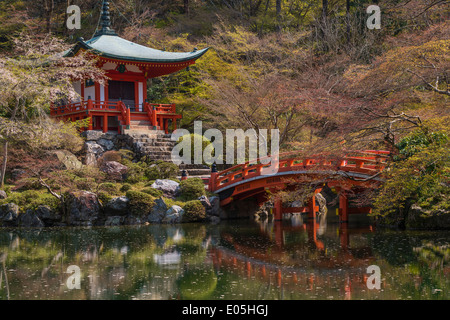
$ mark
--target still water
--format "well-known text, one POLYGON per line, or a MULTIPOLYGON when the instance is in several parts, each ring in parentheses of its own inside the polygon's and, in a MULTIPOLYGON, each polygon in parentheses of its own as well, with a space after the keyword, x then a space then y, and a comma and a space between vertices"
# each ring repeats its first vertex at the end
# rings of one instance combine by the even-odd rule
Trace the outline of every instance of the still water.
POLYGON ((216 225, 206 224, 157 225, 134 227, 33 229, 0 229, 0 300, 57 299, 238 299, 423 299, 450 299, 450 231, 411 232, 376 230, 365 221, 353 221, 347 226, 332 222, 320 223, 305 222, 298 216, 281 222, 229 221, 216 225), (369 289, 366 282, 375 283, 366 269, 372 265, 378 266, 380 271, 380 289, 369 289))

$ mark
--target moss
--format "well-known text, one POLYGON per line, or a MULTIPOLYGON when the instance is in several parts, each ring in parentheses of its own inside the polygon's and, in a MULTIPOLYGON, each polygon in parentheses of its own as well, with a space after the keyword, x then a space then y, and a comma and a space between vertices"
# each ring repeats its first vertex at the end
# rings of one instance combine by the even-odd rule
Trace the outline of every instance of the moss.
POLYGON ((146 177, 150 180, 163 179, 171 179, 176 178, 179 172, 179 170, 178 166, 173 163, 162 161, 158 161, 154 162, 150 162, 148 167, 145 172, 146 177))
POLYGON ((204 220, 206 217, 206 212, 204 207, 200 201, 198 200, 193 200, 185 203, 183 207, 184 212, 182 220, 184 222, 198 222, 204 220))
POLYGON ((109 193, 104 191, 101 191, 97 193, 97 196, 101 203, 104 205, 110 201, 113 197, 109 193))
POLYGON ((180 199, 185 200, 195 200, 204 195, 205 195, 205 185, 202 179, 200 178, 188 178, 188 179, 181 181, 180 186, 181 194, 180 199))
POLYGON ((106 192, 110 194, 118 194, 119 192, 119 186, 115 183, 108 182, 100 184, 99 189, 100 190, 106 192))
POLYGON ((132 186, 130 185, 132 184, 126 183, 125 184, 124 183, 120 189, 121 192, 126 192, 130 190, 131 190, 132 186))
POLYGON ((143 192, 129 190, 126 194, 126 196, 129 200, 129 210, 132 215, 139 216, 141 217, 147 215, 151 210, 155 203, 155 197, 143 192))
POLYGON ((153 188, 145 188, 140 191, 148 194, 156 198, 158 198, 162 196, 163 194, 164 193, 160 190, 153 188))
POLYGON ((31 190, 27 190, 22 192, 11 192, 8 196, 8 198, 0 200, 0 205, 8 203, 16 203, 20 208, 20 210, 24 212, 29 209, 34 210, 38 207, 42 205, 46 205, 52 209, 56 209, 60 206, 60 200, 53 196, 46 191, 31 190))

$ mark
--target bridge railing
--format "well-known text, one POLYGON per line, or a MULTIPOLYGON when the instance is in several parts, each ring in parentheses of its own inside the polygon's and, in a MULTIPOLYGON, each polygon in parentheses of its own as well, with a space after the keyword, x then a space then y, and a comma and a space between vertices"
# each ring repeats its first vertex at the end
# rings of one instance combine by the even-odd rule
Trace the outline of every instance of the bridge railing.
POLYGON ((277 158, 266 157, 240 164, 220 172, 211 174, 211 177, 209 185, 210 191, 216 191, 239 182, 264 175, 269 176, 273 174, 291 172, 299 172, 303 171, 308 172, 333 171, 354 172, 364 174, 371 176, 381 171, 385 168, 389 153, 388 151, 368 150, 358 151, 349 151, 343 156, 337 157, 321 154, 307 157, 303 156, 294 156, 294 152, 279 154, 277 158), (272 160, 265 164, 265 160, 272 160))

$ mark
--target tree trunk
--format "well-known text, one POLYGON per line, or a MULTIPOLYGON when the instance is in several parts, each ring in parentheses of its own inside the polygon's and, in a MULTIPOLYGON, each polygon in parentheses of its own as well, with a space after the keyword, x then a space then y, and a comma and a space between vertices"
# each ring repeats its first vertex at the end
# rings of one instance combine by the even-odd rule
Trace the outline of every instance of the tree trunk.
POLYGON ((51 33, 51 19, 54 7, 54 0, 45 0, 46 8, 45 6, 46 12, 46 31, 47 33, 51 33))
POLYGON ((190 9, 190 4, 189 0, 184 0, 184 14, 189 15, 190 9))
POLYGON ((347 44, 350 44, 351 35, 350 20, 350 16, 351 0, 346 0, 346 28, 347 44))
POLYGON ((281 29, 281 0, 276 0, 276 15, 278 27, 277 28, 280 33, 281 29))
POLYGON ((8 146, 8 141, 5 141, 4 146, 4 156, 1 170, 0 179, 0 188, 2 189, 4 188, 4 184, 6 169, 7 164, 8 146))
POLYGON ((328 14, 328 0, 322 0, 322 17, 323 21, 326 21, 328 14))

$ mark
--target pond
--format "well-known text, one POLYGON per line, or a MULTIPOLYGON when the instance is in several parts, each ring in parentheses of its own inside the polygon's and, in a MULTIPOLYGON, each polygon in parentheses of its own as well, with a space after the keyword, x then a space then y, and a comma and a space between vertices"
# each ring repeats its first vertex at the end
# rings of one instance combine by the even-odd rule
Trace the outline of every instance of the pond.
POLYGON ((194 224, 85 228, 28 229, 0 229, 0 300, 54 299, 107 300, 117 299, 136 300, 204 299, 209 300, 292 300, 319 299, 333 300, 358 299, 450 299, 450 231, 418 231, 412 232, 377 230, 364 219, 343 224, 331 221, 319 223, 303 220, 301 216, 294 216, 281 222, 244 220, 225 221, 218 224, 194 224))

